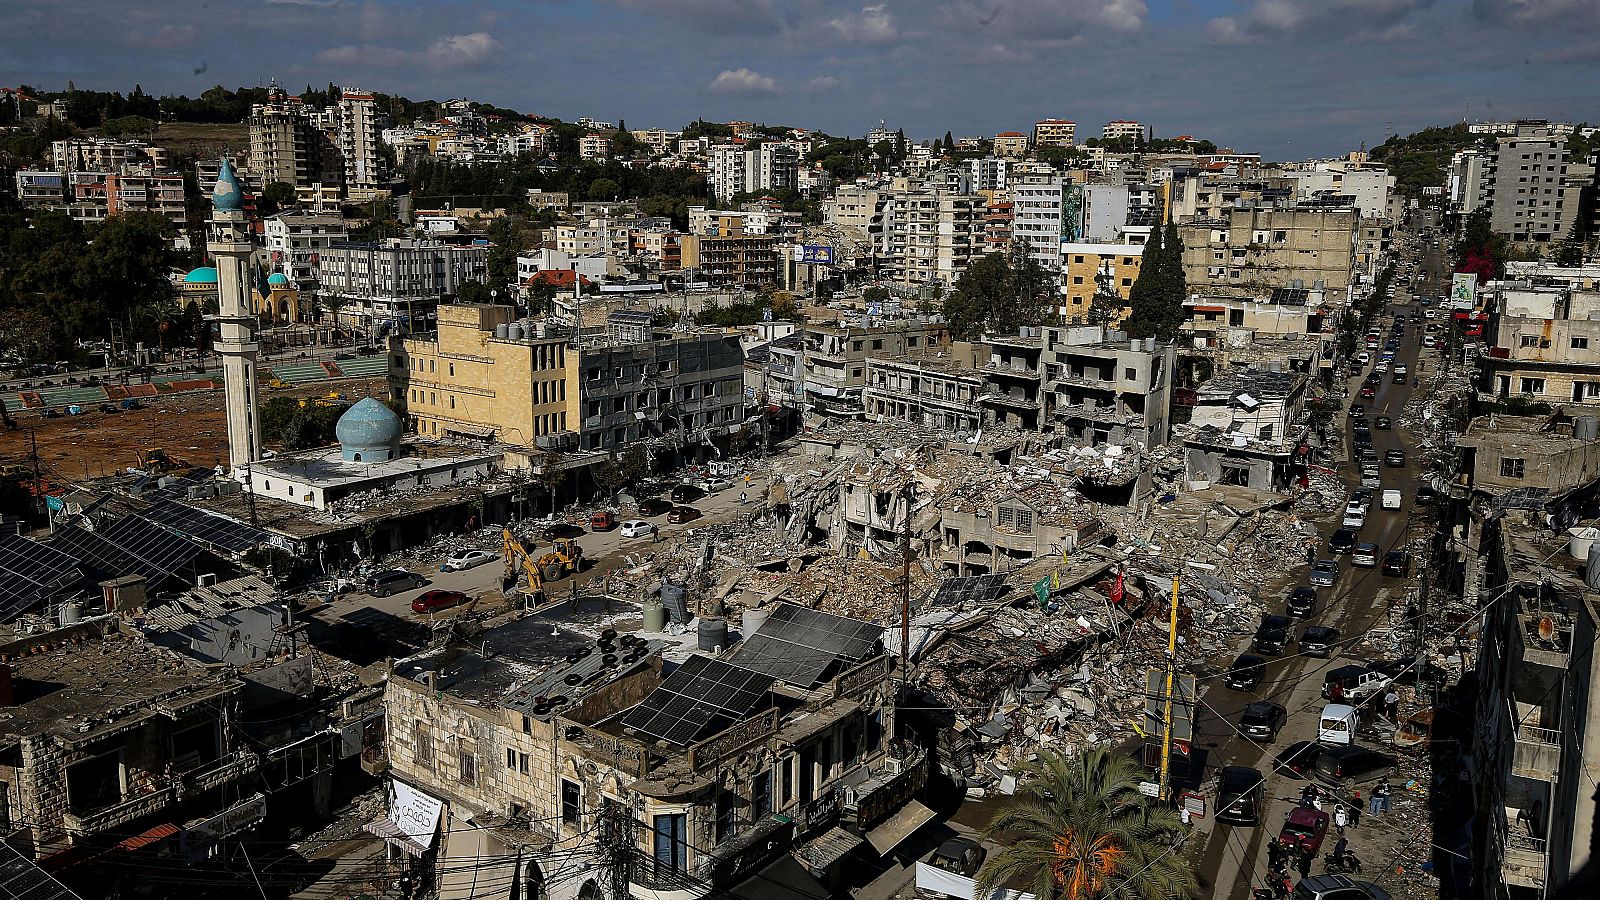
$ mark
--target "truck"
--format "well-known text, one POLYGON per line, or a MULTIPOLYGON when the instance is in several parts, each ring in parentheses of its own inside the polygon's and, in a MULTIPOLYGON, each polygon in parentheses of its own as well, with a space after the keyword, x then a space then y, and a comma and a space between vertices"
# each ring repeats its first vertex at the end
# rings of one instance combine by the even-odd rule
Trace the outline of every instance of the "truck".
POLYGON ((1401 491, 1392 489, 1385 489, 1381 495, 1381 505, 1383 509, 1390 510, 1397 510, 1401 508, 1402 502, 1402 496, 1401 491))

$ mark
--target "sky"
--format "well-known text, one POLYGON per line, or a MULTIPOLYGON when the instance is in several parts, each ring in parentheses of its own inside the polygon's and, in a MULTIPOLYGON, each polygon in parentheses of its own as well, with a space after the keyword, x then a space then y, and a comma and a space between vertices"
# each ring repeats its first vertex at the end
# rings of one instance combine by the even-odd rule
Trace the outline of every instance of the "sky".
POLYGON ((462 97, 571 121, 582 115, 639 128, 680 126, 698 117, 795 125, 859 137, 882 120, 915 140, 1027 130, 1035 120, 1055 117, 1078 121, 1080 140, 1111 119, 1139 119, 1162 136, 1190 134, 1273 160, 1335 155, 1437 123, 1525 118, 1600 122, 1600 0, 869 0, 176 0, 6 0, 6 27, 0 35, 0 84, 63 90, 69 79, 81 88, 195 95, 213 85, 259 85, 275 79, 293 91, 330 82, 419 98, 462 97))

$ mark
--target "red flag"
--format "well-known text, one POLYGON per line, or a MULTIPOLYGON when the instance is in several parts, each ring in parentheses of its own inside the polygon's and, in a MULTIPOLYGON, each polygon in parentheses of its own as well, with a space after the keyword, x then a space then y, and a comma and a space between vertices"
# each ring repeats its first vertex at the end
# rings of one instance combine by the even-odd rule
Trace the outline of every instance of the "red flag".
POLYGON ((1115 581, 1110 593, 1110 602, 1114 604, 1120 604, 1124 597, 1125 593, 1124 589, 1123 572, 1119 570, 1115 581))

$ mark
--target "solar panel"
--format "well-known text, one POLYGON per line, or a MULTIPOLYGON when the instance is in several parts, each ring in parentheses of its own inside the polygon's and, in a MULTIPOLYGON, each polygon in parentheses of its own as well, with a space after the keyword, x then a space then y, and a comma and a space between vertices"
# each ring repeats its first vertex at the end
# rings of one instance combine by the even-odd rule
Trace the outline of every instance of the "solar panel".
POLYGON ((232 553, 244 553, 267 543, 272 538, 268 532, 217 514, 211 513, 175 500, 166 500, 138 513, 139 517, 182 533, 204 544, 232 553))
POLYGON ((35 863, 7 844, 0 844, 0 900, 82 900, 79 896, 51 876, 35 863))
POLYGON ((667 676, 659 687, 623 717, 624 726, 661 741, 680 746, 686 746, 744 720, 761 704, 774 681, 772 677, 705 656, 694 655, 667 676))
POLYGON ((991 574, 975 576, 946 578, 936 588, 932 596, 926 601, 927 605, 937 607, 953 607, 968 603, 987 603, 999 598, 1006 592, 1007 587, 1004 576, 991 574))
POLYGON ((50 595, 64 589, 83 577, 76 558, 47 545, 18 535, 8 535, 0 539, 0 621, 8 621, 27 611, 50 595))
POLYGON ((142 575, 154 586, 170 578, 186 580, 185 571, 205 550, 186 537, 136 517, 128 517, 94 532, 70 525, 59 528, 49 541, 56 548, 76 555, 93 567, 113 576, 142 575))
POLYGON ((838 660, 858 661, 874 653, 882 635, 882 627, 873 624, 820 612, 785 602, 774 606, 766 621, 756 633, 745 638, 728 660, 742 667, 769 675, 790 684, 808 688, 820 681, 829 668, 838 660))

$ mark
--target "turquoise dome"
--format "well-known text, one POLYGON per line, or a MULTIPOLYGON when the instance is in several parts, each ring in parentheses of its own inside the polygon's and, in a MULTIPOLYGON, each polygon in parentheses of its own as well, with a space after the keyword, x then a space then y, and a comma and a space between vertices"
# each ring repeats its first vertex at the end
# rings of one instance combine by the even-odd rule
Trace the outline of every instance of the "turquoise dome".
POLYGON ((340 444, 343 459, 356 462, 379 462, 395 459, 405 427, 400 417, 382 402, 368 396, 352 406, 340 417, 336 425, 336 436, 340 444))
POLYGON ((219 173, 212 192, 213 210, 219 212, 237 211, 242 208, 243 200, 242 190, 230 160, 224 158, 220 164, 219 173))
POLYGON ((189 272, 184 278, 184 284, 216 284, 218 280, 218 273, 216 267, 198 267, 189 272))
POLYGON ((289 279, 284 275, 280 273, 273 273, 267 277, 267 284, 272 287, 288 287, 290 283, 289 279))

